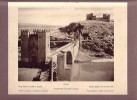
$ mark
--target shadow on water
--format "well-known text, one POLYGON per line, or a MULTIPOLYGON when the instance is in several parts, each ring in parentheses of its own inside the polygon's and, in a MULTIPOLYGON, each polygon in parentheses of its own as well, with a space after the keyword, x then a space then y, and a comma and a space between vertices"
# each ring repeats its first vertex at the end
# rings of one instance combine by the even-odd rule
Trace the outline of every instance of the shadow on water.
POLYGON ((71 81, 114 81, 114 62, 87 62, 85 63, 75 63, 72 65, 71 76, 71 81))

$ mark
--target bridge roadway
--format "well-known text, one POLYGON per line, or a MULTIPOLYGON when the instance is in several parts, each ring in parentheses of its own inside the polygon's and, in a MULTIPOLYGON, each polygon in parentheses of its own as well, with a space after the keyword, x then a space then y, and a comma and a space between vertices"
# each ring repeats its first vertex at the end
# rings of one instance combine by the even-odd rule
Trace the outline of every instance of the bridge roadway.
MULTIPOLYGON (((72 41, 67 44, 57 49, 50 53, 50 57, 53 58, 59 54, 57 53, 63 52, 68 53, 66 52, 71 52, 71 54, 73 58, 73 60, 75 60, 76 56, 78 52, 79 46, 79 41, 72 41)), ((73 61, 73 62, 74 62, 74 61, 73 61)))

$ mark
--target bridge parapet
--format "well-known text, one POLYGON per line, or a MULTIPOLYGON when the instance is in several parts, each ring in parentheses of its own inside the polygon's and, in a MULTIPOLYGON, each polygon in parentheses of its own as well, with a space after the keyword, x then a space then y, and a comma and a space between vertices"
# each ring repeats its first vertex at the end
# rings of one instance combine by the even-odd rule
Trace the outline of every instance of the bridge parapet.
POLYGON ((68 43, 67 45, 63 46, 60 48, 51 53, 50 56, 51 57, 62 51, 63 51, 67 48, 73 45, 73 43, 68 43))
POLYGON ((73 52, 74 50, 73 55, 73 64, 75 60, 78 53, 79 47, 79 41, 77 41, 74 47, 74 48, 73 52))

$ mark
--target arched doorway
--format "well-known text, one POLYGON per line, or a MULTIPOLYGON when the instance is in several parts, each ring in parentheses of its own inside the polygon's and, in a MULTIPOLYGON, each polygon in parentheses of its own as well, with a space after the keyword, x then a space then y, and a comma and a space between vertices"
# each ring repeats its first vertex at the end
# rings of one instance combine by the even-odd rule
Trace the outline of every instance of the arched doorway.
POLYGON ((72 64, 72 54, 69 50, 66 55, 66 64, 72 64))

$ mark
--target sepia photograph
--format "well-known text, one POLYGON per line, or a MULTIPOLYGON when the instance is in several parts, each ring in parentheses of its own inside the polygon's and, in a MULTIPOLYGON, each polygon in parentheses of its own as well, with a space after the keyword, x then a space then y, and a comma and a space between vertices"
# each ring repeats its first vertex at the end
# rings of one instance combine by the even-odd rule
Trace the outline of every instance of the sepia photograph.
POLYGON ((54 7, 44 7, 40 8, 36 7, 28 8, 26 7, 18 8, 18 81, 77 81, 91 81, 89 82, 96 81, 114 81, 114 34, 115 36, 114 27, 114 9, 110 7, 85 7, 77 6, 67 7, 63 6, 59 7, 52 6, 54 7))
POLYGON ((127 94, 127 3, 114 3, 106 2, 108 3, 78 2, 71 2, 67 3, 63 2, 58 3, 54 2, 42 2, 24 2, 12 3, 12 2, 8 4, 8 59, 8 81, 8 94, 44 94, 75 95, 73 94, 82 95, 104 95, 127 94))
POLYGON ((122 99, 135 98, 135 94, 129 93, 134 91, 135 77, 136 59, 135 55, 136 47, 136 35, 135 6, 136 2, 105 2, 94 2, 90 1, 86 2, 79 1, 75 2, 69 1, 61 1, 63 2, 55 1, 50 2, 42 1, 26 1, 14 2, 14 0, 11 2, 1 2, 0 16, 1 22, 1 46, 2 44, 1 53, 1 77, 1 92, 0 97, 5 100, 10 99, 19 99, 17 98, 28 99, 59 99, 69 97, 71 99, 86 98, 90 100, 101 100, 103 96, 107 99, 122 99))

